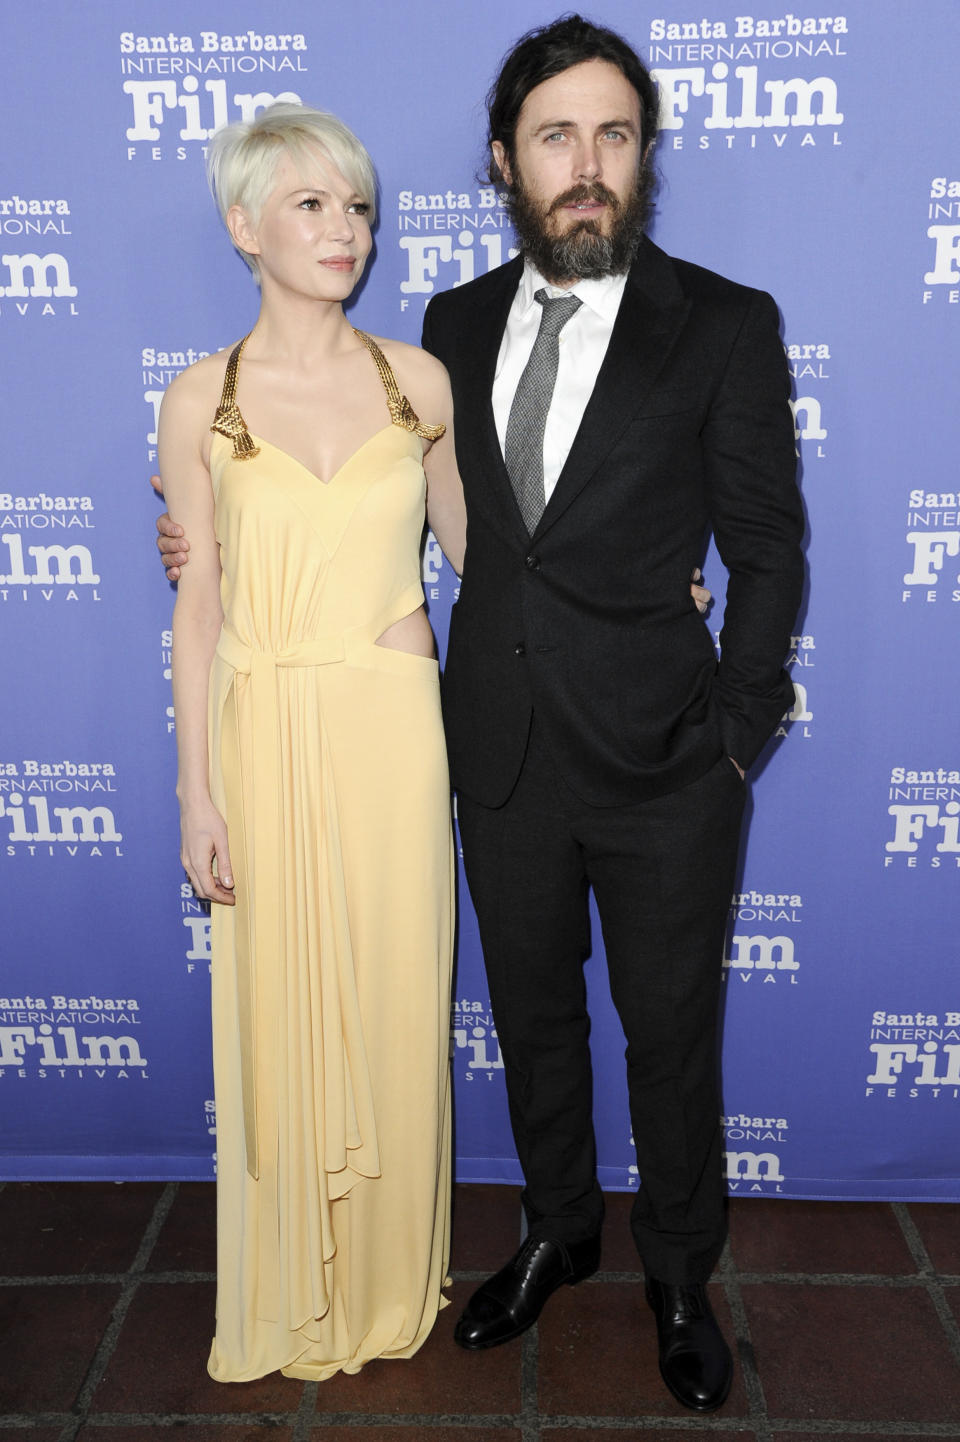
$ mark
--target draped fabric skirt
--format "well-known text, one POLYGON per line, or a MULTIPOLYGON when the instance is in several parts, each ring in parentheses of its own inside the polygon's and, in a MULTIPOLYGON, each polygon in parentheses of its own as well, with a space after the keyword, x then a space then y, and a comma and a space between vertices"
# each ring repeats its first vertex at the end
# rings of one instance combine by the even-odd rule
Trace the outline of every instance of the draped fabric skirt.
POLYGON ((212 984, 218 1175, 218 1320, 208 1368, 217 1380, 242 1382, 280 1368, 286 1375, 315 1380, 358 1370, 373 1357, 409 1357, 423 1343, 441 1306, 449 1243, 450 1104, 448 1046, 453 871, 449 797, 435 661, 375 645, 367 635, 286 648, 276 653, 252 652, 224 629, 212 671, 210 739, 215 800, 226 816, 237 895, 236 908, 213 907, 212 984))

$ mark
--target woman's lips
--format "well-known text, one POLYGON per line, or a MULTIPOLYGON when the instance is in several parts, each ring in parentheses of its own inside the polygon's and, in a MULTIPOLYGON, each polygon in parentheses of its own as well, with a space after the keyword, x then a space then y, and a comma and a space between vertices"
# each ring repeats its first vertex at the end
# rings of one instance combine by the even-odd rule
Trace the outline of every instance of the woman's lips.
POLYGON ((351 257, 330 257, 320 261, 320 264, 327 268, 337 271, 346 272, 352 271, 356 264, 355 258, 351 257))

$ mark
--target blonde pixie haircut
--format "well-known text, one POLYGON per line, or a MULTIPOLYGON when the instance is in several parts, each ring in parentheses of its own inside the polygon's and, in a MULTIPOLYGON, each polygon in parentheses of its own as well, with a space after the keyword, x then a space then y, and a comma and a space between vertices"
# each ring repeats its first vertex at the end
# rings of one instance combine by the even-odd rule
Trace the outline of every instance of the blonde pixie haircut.
MULTIPOLYGON (((278 102, 260 112, 252 121, 235 122, 216 131, 208 147, 206 166, 209 186, 224 222, 231 206, 241 206, 255 223, 272 188, 278 163, 284 154, 290 155, 306 184, 314 171, 318 151, 333 163, 370 209, 368 218, 372 224, 376 214, 376 175, 370 156, 358 138, 333 114, 297 104, 278 102)), ((257 258, 236 248, 259 282, 257 258)))

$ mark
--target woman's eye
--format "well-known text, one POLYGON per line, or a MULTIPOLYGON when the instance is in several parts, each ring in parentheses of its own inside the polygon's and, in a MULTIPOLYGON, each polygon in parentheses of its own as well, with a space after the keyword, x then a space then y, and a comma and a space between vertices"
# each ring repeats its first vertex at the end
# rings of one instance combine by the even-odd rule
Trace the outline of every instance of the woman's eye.
POLYGON ((368 203, 359 201, 353 203, 348 207, 349 211, 360 216, 365 216, 369 213, 370 207, 368 203))

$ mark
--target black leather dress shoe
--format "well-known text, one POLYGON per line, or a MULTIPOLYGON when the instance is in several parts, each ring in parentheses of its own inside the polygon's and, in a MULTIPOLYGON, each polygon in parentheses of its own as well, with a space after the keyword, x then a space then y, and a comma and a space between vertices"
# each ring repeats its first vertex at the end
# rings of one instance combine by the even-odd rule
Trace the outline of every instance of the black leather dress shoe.
POLYGON ((710 1411, 720 1406, 728 1397, 733 1371, 732 1357, 711 1309, 704 1284, 675 1285, 648 1278, 646 1282, 646 1298, 655 1315, 658 1335, 660 1373, 668 1389, 680 1404, 697 1411, 710 1411))
POLYGON ((600 1254, 599 1237, 566 1244, 547 1239, 528 1238, 511 1260, 475 1292, 456 1325, 453 1338, 462 1347, 472 1350, 497 1346, 521 1334, 535 1322, 548 1298, 561 1285, 574 1284, 592 1275, 598 1269, 600 1254))

